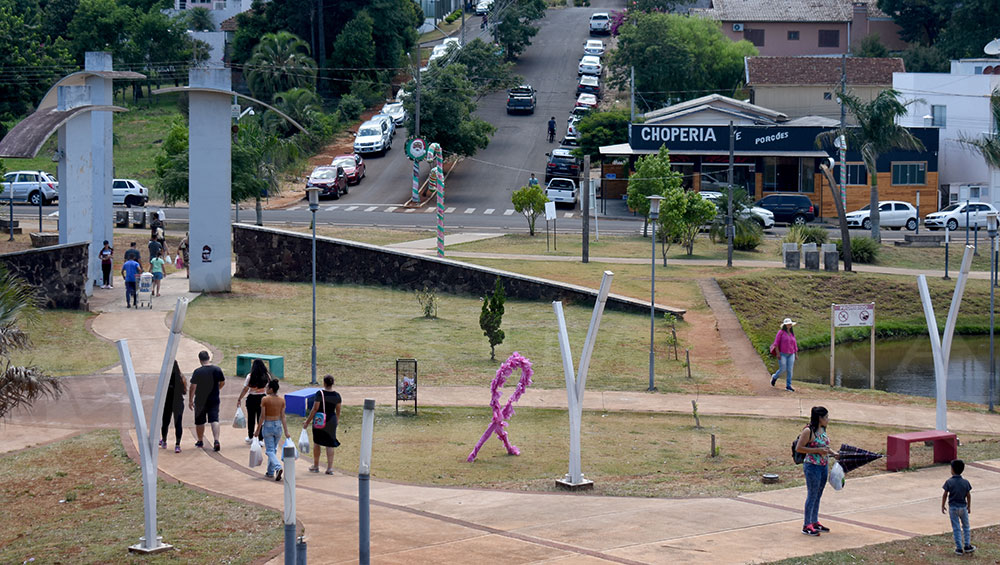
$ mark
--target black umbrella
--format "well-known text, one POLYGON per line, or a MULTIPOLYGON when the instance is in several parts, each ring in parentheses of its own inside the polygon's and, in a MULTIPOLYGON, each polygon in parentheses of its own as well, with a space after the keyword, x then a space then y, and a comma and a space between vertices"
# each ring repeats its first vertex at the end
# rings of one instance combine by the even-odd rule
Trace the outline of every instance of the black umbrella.
POLYGON ((883 457, 882 454, 876 453, 846 444, 842 444, 840 448, 838 461, 843 469, 845 473, 883 457))

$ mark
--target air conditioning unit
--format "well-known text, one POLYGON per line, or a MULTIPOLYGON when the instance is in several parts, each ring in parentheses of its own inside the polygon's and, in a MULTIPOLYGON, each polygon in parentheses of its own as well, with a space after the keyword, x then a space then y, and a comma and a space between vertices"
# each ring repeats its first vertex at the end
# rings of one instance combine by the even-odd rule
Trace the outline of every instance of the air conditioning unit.
POLYGON ((743 32, 744 30, 744 24, 742 23, 734 23, 732 27, 733 31, 736 32, 743 32))

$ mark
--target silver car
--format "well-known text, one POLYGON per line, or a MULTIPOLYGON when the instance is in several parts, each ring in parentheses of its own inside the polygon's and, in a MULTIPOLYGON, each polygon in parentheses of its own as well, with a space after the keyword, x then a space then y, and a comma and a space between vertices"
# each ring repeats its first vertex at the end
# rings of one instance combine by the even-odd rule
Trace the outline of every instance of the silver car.
POLYGON ((403 124, 407 116, 402 102, 389 102, 384 105, 379 113, 391 116, 396 125, 398 126, 403 124))
POLYGON ((58 183, 53 176, 43 171, 16 171, 5 173, 3 181, 3 190, 0 194, 0 200, 10 200, 28 202, 34 205, 46 205, 58 199, 58 183))

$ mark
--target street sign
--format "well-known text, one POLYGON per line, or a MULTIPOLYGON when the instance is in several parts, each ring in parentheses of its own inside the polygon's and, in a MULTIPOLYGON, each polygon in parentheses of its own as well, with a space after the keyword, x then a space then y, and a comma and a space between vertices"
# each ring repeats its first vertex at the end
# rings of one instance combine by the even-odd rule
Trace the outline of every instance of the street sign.
POLYGON ((549 201, 545 203, 545 217, 546 221, 556 220, 556 211, 555 202, 549 201))
POLYGON ((234 119, 238 119, 240 116, 241 112, 241 108, 239 104, 232 104, 231 107, 231 118, 234 119))
POLYGON ((407 141, 404 150, 408 157, 415 162, 419 162, 426 156, 427 150, 424 140, 420 138, 416 138, 407 141))
POLYGON ((866 304, 833 304, 833 321, 834 327, 851 327, 872 326, 874 319, 874 303, 866 304))

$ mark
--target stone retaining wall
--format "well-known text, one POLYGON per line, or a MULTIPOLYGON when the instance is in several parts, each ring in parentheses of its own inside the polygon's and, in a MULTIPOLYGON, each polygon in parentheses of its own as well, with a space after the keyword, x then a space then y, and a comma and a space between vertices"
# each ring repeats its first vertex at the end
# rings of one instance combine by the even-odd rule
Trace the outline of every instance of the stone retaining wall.
POLYGON ((86 284, 89 244, 84 242, 45 247, 0 255, 0 260, 9 271, 20 276, 37 289, 38 304, 45 308, 73 309, 88 310, 88 298, 86 294, 86 284))
MULTIPOLYGON (((592 306, 598 292, 594 289, 542 279, 471 264, 350 241, 317 236, 317 281, 323 282, 386 286, 416 291, 425 287, 448 293, 481 296, 493 288, 495 279, 501 277, 508 297, 525 300, 576 302, 592 306)), ((240 278, 295 282, 311 282, 311 234, 240 224, 234 224, 233 250, 236 257, 236 277, 240 278)), ((606 303, 609 309, 649 314, 650 308, 648 302, 612 294, 606 303)), ((670 312, 681 318, 685 311, 657 304, 657 312, 670 312)))

